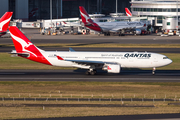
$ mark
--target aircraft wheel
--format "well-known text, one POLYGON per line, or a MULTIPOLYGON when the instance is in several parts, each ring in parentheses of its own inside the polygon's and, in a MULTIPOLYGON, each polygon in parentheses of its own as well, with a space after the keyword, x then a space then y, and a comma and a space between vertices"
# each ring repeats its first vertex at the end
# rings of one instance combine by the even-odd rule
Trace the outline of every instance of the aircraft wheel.
POLYGON ((152 75, 155 75, 155 72, 156 68, 154 67, 152 71, 152 75))
POLYGON ((90 73, 88 69, 85 74, 88 75, 90 75, 90 73))
POLYGON ((95 71, 91 71, 90 73, 91 75, 95 75, 95 71))

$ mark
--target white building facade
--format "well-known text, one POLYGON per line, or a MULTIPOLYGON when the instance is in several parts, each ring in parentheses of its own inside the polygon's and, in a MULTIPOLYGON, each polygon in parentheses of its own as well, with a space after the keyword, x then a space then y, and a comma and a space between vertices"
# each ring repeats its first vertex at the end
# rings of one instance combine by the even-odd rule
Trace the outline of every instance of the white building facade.
POLYGON ((136 16, 140 16, 142 17, 147 16, 149 18, 153 18, 153 17, 155 18, 154 23, 155 26, 159 26, 159 27, 163 25, 163 19, 165 19, 167 17, 172 17, 170 16, 174 17, 177 16, 177 13, 179 18, 180 14, 180 0, 131 0, 131 8, 132 14, 136 16))

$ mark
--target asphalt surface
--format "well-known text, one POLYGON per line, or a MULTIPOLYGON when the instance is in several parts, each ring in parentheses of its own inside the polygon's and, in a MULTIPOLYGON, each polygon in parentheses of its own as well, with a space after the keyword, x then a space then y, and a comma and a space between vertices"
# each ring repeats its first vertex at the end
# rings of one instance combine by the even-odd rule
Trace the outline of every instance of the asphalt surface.
MULTIPOLYGON (((146 52, 144 51, 148 52, 163 53, 180 53, 180 48, 98 48, 82 47, 73 47, 75 48, 71 47, 76 51, 98 51, 96 52, 100 51, 115 52, 132 52, 136 51, 141 52, 146 52)), ((69 51, 69 48, 67 47, 38 47, 41 49, 47 51, 69 51)), ((13 47, 6 47, 0 46, 0 52, 8 52, 8 53, 16 49, 13 47)))
POLYGON ((54 118, 50 118, 34 119, 27 119, 30 120, 60 120, 58 119, 63 120, 178 120, 180 119, 180 115, 179 113, 177 114, 157 114, 141 115, 129 115, 113 116, 95 116, 79 117, 68 117, 54 118))
MULTIPOLYGON (((57 36, 42 35, 40 34, 39 29, 22 29, 22 30, 27 37, 35 44, 39 43, 43 44, 48 43, 78 43, 91 44, 110 43, 130 44, 180 44, 180 37, 178 36, 173 36, 165 37, 157 36, 156 34, 148 35, 136 36, 132 35, 122 36, 109 36, 99 35, 101 36, 95 35, 56 35, 57 36)), ((12 44, 12 41, 9 34, 5 34, 7 35, 3 36, 0 38, 1 44, 12 44)))
MULTIPOLYGON (((85 38, 81 35, 77 37, 72 37, 75 35, 65 35, 66 37, 61 38, 61 36, 58 37, 60 38, 52 38, 55 36, 49 36, 46 38, 45 38, 46 36, 42 36, 42 37, 38 39, 32 38, 31 41, 35 44, 42 44, 49 43, 53 44, 58 43, 78 43, 95 44, 106 44, 110 43, 127 44, 180 44, 180 38, 175 39, 171 39, 169 36, 169 39, 165 39, 161 38, 157 39, 153 38, 154 37, 146 38, 145 36, 138 38, 130 37, 126 38, 126 36, 121 38, 121 37, 114 36, 105 38, 106 37, 101 37, 100 35, 99 39, 97 35, 95 38, 90 38, 92 37, 88 36, 85 38), (81 37, 83 38, 80 38, 81 37), (47 39, 48 38, 50 39, 47 39)), ((12 39, 10 38, 0 38, 1 44, 12 44, 12 39)))
POLYGON ((137 70, 139 69, 133 70, 122 70, 120 74, 110 74, 103 71, 96 71, 98 72, 97 75, 91 76, 93 75, 85 75, 85 70, 77 69, 79 70, 0 70, 0 81, 87 81, 106 82, 180 82, 180 71, 178 70, 158 70, 156 71, 156 75, 151 75, 152 71, 150 70, 137 70))

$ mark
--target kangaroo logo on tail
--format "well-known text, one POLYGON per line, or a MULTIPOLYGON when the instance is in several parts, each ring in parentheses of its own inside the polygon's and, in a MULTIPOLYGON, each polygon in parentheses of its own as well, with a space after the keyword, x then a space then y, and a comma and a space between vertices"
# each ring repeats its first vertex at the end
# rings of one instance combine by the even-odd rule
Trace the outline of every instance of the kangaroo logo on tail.
POLYGON ((100 32, 101 32, 101 29, 99 25, 91 19, 83 6, 79 6, 79 8, 81 16, 82 21, 86 27, 91 28, 89 29, 94 30, 100 32))
POLYGON ((93 23, 93 21, 91 19, 83 6, 79 6, 79 8, 82 20, 83 23, 93 23))
POLYGON ((88 24, 88 20, 90 19, 90 17, 80 11, 81 14, 85 19, 88 24))
POLYGON ((30 42, 26 42, 22 39, 14 35, 10 32, 11 35, 14 41, 15 40, 17 42, 22 46, 17 48, 19 49, 17 49, 19 53, 20 52, 27 52, 32 54, 37 57, 38 56, 34 53, 28 50, 28 48, 32 45, 34 45, 30 42))
POLYGON ((7 31, 8 26, 12 16, 13 12, 6 12, 0 19, 0 31, 7 31))
MULTIPOLYGON (((28 57, 26 55, 25 59, 26 57, 27 59, 42 63, 46 64, 51 65, 51 64, 48 60, 46 56, 44 56, 43 52, 45 51, 41 50, 34 45, 19 29, 15 26, 10 26, 9 28, 10 34, 12 38, 16 51, 16 52, 18 55, 27 54, 25 55, 29 54, 28 57)), ((20 56, 23 57, 25 56, 20 56)))

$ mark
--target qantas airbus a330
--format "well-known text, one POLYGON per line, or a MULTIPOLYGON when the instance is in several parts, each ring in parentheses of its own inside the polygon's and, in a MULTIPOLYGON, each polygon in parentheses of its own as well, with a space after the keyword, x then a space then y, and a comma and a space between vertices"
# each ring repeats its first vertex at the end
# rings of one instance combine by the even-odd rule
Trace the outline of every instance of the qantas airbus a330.
POLYGON ((10 26, 9 28, 12 39, 16 50, 11 52, 13 53, 11 54, 16 54, 21 57, 34 61, 49 65, 55 66, 66 67, 75 67, 85 69, 87 69, 87 74, 91 74, 92 75, 96 74, 96 70, 99 69, 107 71, 109 73, 120 73, 121 68, 153 68, 153 75, 156 67, 161 67, 169 64, 173 61, 164 55, 155 53, 143 52, 87 52, 81 51, 83 52, 77 52, 71 49, 70 51, 45 51, 40 49, 33 44, 18 28, 14 26, 10 26))
POLYGON ((0 36, 1 36, 7 33, 7 29, 9 25, 13 12, 6 12, 0 19, 0 36))

